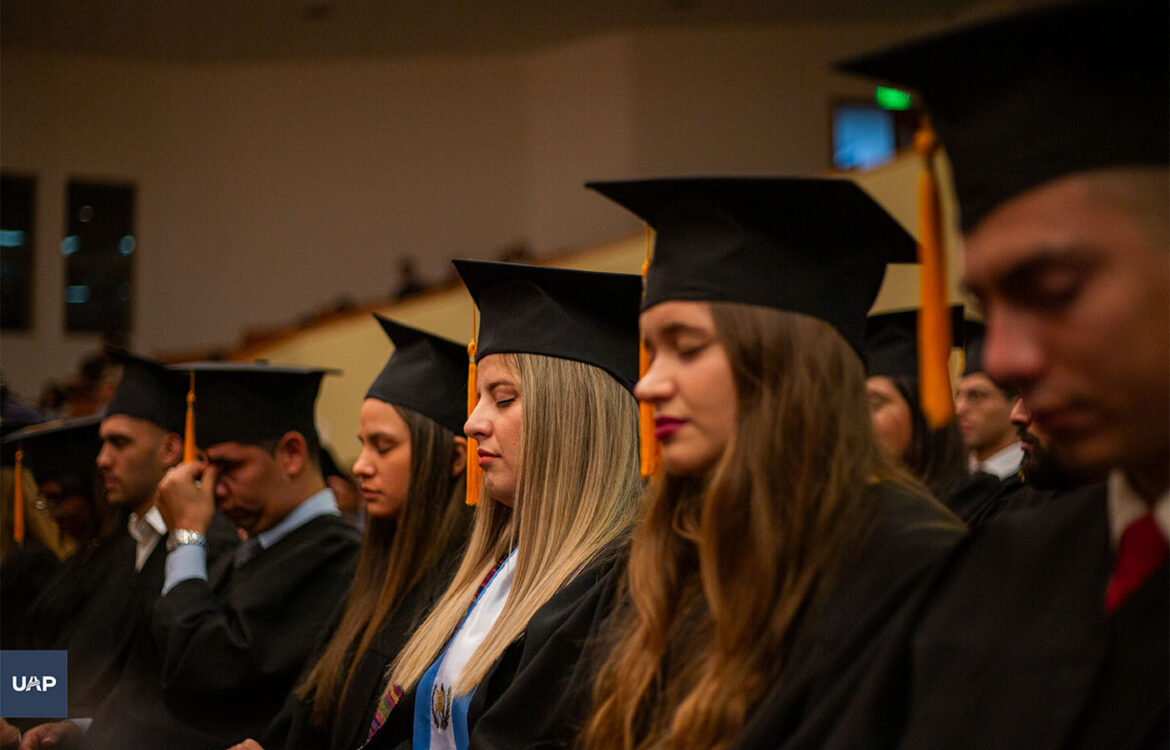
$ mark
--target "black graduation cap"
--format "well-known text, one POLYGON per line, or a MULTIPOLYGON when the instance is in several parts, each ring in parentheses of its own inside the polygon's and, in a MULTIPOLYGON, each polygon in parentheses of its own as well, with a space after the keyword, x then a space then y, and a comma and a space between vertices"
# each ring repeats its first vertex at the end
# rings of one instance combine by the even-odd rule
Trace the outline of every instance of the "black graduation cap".
POLYGON ((188 388, 187 379, 181 374, 168 369, 163 363, 117 348, 108 348, 108 353, 112 360, 123 365, 123 373, 114 396, 106 408, 105 416, 124 415, 149 421, 169 432, 183 434, 185 425, 186 395, 188 388))
POLYGON ((916 262, 916 241, 879 205, 851 180, 798 178, 675 178, 587 184, 644 219, 657 233, 655 251, 647 277, 643 309, 667 300, 727 301, 764 306, 810 315, 833 325, 853 348, 863 354, 865 317, 878 292, 888 262, 916 262))
POLYGON ((1102 168, 1135 165, 1165 165, 1170 157, 1169 4, 1164 0, 1106 0, 1053 6, 941 33, 839 63, 838 68, 918 90, 952 162, 963 231, 969 230, 998 205, 1027 190, 1068 174, 1102 168))
POLYGON ((967 320, 964 327, 964 361, 963 376, 984 372, 983 363, 983 348, 986 329, 985 324, 975 321, 967 320))
POLYGON ((307 437, 317 437, 314 409, 322 376, 338 371, 315 368, 215 362, 199 362, 171 366, 176 371, 195 374, 195 427, 197 445, 207 447, 226 442, 256 444, 283 436, 286 432, 296 431, 307 437))
POLYGON ((639 352, 638 320, 642 278, 636 275, 573 270, 509 263, 462 260, 454 260, 454 264, 480 310, 482 318, 477 343, 477 360, 494 353, 532 353, 579 361, 601 367, 631 392, 638 378, 639 352))
MULTIPOLYGON (((869 316, 866 322, 867 375, 874 376, 900 377, 907 376, 917 378, 919 374, 918 331, 918 308, 869 316)), ((963 334, 964 309, 961 305, 951 306, 951 329, 954 337, 960 340, 963 334)))
POLYGON ((374 315, 394 345, 394 352, 366 394, 366 398, 373 398, 410 409, 430 418, 458 435, 462 435, 466 418, 468 350, 465 346, 400 323, 375 313, 374 315))
POLYGON ((22 465, 30 469, 39 484, 49 480, 61 480, 65 477, 90 477, 96 471, 95 462, 101 447, 99 428, 102 419, 101 415, 79 418, 55 420, 23 428, 7 435, 3 440, 3 464, 12 465, 17 448, 23 450, 22 465))

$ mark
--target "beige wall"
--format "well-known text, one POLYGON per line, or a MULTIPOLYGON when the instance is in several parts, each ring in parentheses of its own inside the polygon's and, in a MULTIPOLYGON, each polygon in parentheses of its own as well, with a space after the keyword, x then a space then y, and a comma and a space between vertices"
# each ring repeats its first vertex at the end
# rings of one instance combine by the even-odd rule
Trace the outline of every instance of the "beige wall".
POLYGON ((526 238, 539 253, 600 243, 637 231, 636 221, 579 186, 588 179, 677 174, 802 174, 828 167, 828 107, 832 97, 868 93, 866 84, 828 72, 827 61, 910 34, 914 26, 869 24, 862 27, 729 28, 614 32, 520 55, 185 64, 79 59, 4 48, 0 65, 0 166, 39 177, 34 330, 0 337, 0 365, 17 391, 33 396, 46 377, 66 375, 96 338, 62 334, 64 184, 72 176, 134 180, 139 190, 133 347, 151 353, 236 344, 242 329, 284 324, 344 293, 368 301, 393 285, 396 257, 417 254, 424 276, 441 279, 452 256, 491 257, 506 243, 526 238))

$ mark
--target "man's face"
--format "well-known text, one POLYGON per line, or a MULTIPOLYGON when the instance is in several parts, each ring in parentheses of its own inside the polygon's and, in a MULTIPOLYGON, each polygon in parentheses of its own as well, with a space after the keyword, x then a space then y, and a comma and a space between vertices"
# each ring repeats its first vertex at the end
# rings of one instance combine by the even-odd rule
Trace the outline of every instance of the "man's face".
POLYGON ((163 443, 166 433, 158 426, 148 421, 124 415, 115 415, 104 418, 100 426, 102 446, 96 461, 109 502, 116 505, 125 505, 137 509, 152 499, 158 484, 169 466, 163 443))
POLYGON ((983 373, 973 373, 960 378, 956 392, 955 407, 965 446, 978 454, 980 458, 985 458, 1014 441, 1014 429, 1010 417, 1012 406, 1016 399, 1010 398, 983 373))
POLYGON ((985 371, 997 381, 1017 385, 1036 425, 1051 438, 1053 449, 1065 465, 1081 472, 1099 472, 1118 465, 1139 472, 1164 465, 1170 446, 1170 253, 1167 246, 1165 193, 1147 204, 1125 199, 1124 188, 1137 185, 1154 171, 1137 174, 1117 172, 1075 175, 1054 181, 1012 199, 986 217, 968 238, 965 252, 967 283, 983 306, 988 329, 983 358, 985 371))
POLYGON ((218 474, 215 489, 216 506, 239 528, 244 530, 251 537, 271 527, 281 519, 287 511, 277 500, 283 479, 276 457, 259 446, 228 442, 209 447, 206 452, 208 462, 217 468, 218 474))

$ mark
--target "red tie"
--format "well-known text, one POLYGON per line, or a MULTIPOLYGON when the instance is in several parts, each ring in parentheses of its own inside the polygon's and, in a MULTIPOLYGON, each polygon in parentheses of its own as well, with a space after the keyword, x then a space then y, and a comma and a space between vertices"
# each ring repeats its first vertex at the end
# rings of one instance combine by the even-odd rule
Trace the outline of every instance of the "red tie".
POLYGON ((1115 570, 1106 592, 1105 609, 1108 614, 1113 614, 1127 597, 1132 593, 1167 559, 1170 549, 1151 512, 1147 513, 1129 524, 1124 530, 1120 539, 1115 570))

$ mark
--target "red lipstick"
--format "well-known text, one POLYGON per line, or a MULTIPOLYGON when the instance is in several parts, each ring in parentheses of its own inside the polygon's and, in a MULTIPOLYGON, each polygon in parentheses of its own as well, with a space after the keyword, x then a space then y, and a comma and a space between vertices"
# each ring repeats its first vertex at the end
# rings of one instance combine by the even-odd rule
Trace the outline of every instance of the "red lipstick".
POLYGON ((655 419, 656 437, 660 440, 669 436, 686 424, 688 420, 670 417, 659 417, 655 419))

